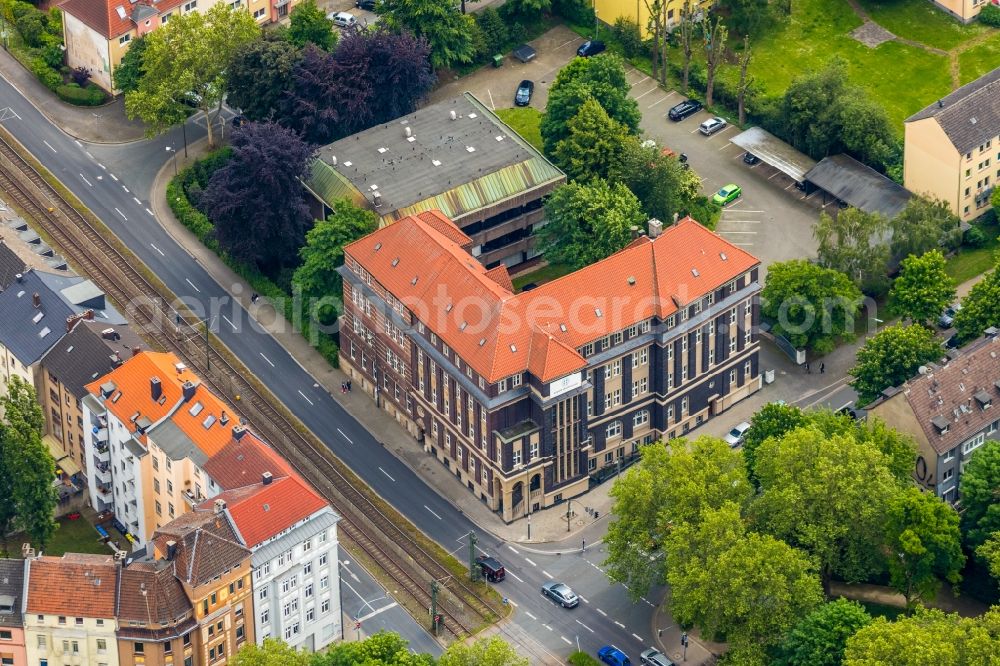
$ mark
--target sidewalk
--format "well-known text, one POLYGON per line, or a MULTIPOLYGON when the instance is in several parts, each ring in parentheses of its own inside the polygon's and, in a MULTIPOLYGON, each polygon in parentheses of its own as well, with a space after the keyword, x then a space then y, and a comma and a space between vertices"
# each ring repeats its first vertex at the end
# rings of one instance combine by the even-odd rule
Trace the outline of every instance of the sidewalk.
POLYGON ((77 107, 63 102, 20 64, 8 51, 0 49, 0 75, 19 91, 29 102, 55 125, 71 136, 81 141, 93 143, 125 143, 144 139, 144 126, 141 122, 128 120, 124 108, 124 96, 119 96, 111 102, 101 107, 77 107))
MULTIPOLYGON (((831 585, 831 597, 841 596, 850 599, 900 608, 905 608, 905 599, 903 595, 888 587, 863 583, 853 584, 834 582, 831 585)), ((965 595, 956 596, 952 592, 951 586, 945 583, 938 592, 936 598, 925 603, 928 607, 937 608, 949 613, 956 613, 964 617, 979 617, 989 610, 989 605, 965 595)))
POLYGON ((685 631, 675 623, 669 612, 669 590, 665 596, 658 605, 651 621, 652 634, 655 646, 659 650, 679 666, 684 665, 701 666, 715 664, 718 656, 724 653, 727 648, 726 644, 709 641, 703 638, 697 629, 688 630, 688 645, 686 652, 682 644, 682 635, 685 631))

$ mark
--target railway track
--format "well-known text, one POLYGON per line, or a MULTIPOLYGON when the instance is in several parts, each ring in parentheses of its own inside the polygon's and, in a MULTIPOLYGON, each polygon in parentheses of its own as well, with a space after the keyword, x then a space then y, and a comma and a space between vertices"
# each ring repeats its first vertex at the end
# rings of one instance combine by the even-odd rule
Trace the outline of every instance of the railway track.
MULTIPOLYGON (((424 548, 396 522, 407 520, 399 515, 390 517, 358 487, 364 482, 343 471, 322 442, 301 432, 276 405, 277 399, 258 390, 255 384, 244 379, 250 372, 235 367, 226 356, 210 345, 207 352, 194 335, 178 335, 181 329, 172 325, 175 311, 167 305, 172 295, 162 293, 135 267, 126 252, 120 251, 65 199, 11 146, 5 134, 0 133, 0 187, 50 238, 52 242, 113 299, 159 348, 177 353, 217 394, 224 395, 233 407, 329 501, 342 518, 339 524, 342 539, 358 548, 422 608, 431 608, 431 582, 436 581, 445 593, 436 600, 445 631, 460 639, 504 615, 424 548)), ((195 333, 198 322, 180 312, 184 325, 195 333)))

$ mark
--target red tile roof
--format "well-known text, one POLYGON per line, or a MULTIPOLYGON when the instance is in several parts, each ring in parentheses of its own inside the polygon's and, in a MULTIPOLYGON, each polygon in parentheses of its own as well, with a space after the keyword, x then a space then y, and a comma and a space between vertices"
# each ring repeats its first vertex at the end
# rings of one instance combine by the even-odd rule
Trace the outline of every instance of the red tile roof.
POLYGON ((30 561, 26 609, 28 613, 91 618, 114 618, 118 567, 111 554, 105 555, 77 554, 73 553, 59 557, 41 556, 30 561))
POLYGON ((205 463, 204 468, 211 478, 224 490, 230 490, 260 483, 264 472, 270 472, 275 479, 295 474, 286 460, 252 433, 248 431, 238 440, 232 440, 205 463))
POLYGON ((404 218, 347 246, 344 251, 408 308, 479 374, 493 382, 533 367, 540 368, 552 380, 584 367, 576 349, 585 344, 654 316, 663 318, 760 264, 756 258, 687 217, 655 238, 641 237, 606 259, 530 291, 517 294, 501 284, 442 227, 439 213, 429 222, 426 214, 404 218), (537 328, 547 333, 558 345, 534 334, 537 328), (544 358, 550 350, 559 358, 544 358))
POLYGON ((154 3, 146 2, 134 4, 126 0, 67 0, 58 6, 63 11, 75 17, 99 33, 107 39, 115 38, 131 31, 135 26, 131 18, 133 12, 138 5, 145 5, 161 15, 181 5, 186 0, 163 0, 154 3))
POLYGON ((174 577, 195 588, 242 564, 250 556, 250 551, 242 545, 230 522, 224 513, 217 514, 213 511, 203 512, 187 512, 155 531, 153 539, 157 556, 163 558, 167 552, 167 542, 176 541, 176 554, 172 562, 174 577))

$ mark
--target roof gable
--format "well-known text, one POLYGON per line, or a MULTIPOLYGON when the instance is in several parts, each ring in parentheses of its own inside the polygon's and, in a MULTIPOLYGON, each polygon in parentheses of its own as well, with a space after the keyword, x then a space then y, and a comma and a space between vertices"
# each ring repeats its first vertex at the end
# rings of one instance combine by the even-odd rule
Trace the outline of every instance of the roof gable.
POLYGON ((967 153, 1000 133, 1000 66, 985 75, 965 85, 906 119, 907 123, 932 118, 936 120, 959 153, 967 153))
POLYGON ((30 560, 29 567, 26 609, 28 613, 99 618, 114 618, 118 566, 111 555, 74 554, 59 557, 41 556, 30 560))

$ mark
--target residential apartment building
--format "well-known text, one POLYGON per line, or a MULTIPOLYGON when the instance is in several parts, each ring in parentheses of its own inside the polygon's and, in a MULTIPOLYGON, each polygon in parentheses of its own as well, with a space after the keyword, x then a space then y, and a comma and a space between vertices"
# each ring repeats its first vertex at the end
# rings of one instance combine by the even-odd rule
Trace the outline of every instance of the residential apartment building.
POLYGON ((66 63, 70 68, 85 67, 91 72, 91 80, 109 92, 114 92, 113 76, 125 53, 133 41, 169 22, 170 18, 192 11, 206 11, 222 1, 235 8, 245 7, 259 24, 279 21, 287 16, 299 0, 67 0, 60 5, 63 12, 63 33, 66 50, 66 63))
MULTIPOLYGON (((624 17, 638 25, 644 38, 651 37, 650 22, 650 8, 652 4, 646 0, 594 0, 593 6, 599 20, 610 27, 620 17, 624 17)), ((666 17, 666 24, 669 30, 675 28, 679 22, 686 0, 665 0, 663 9, 666 17)), ((715 0, 689 0, 696 17, 704 16, 713 5, 715 0)))
POLYGON ((200 651, 200 636, 194 608, 181 583, 174 574, 174 565, 170 560, 147 558, 138 561, 126 560, 121 569, 117 608, 118 629, 117 636, 121 666, 131 666, 141 664, 145 666, 192 666, 207 662, 195 661, 200 651))
POLYGON ((996 329, 990 328, 984 337, 960 349, 950 351, 944 365, 930 364, 922 367, 920 372, 901 386, 886 389, 881 397, 868 408, 869 415, 883 419, 889 426, 913 436, 919 447, 913 476, 918 484, 949 502, 959 501, 958 487, 966 465, 979 447, 988 439, 1000 439, 1000 410, 994 412, 993 407, 1000 404, 1000 340, 996 329))
POLYGON ((213 510, 216 502, 225 501, 226 511, 242 543, 252 551, 254 622, 256 639, 277 638, 294 647, 317 651, 342 638, 337 526, 339 516, 283 459, 248 431, 244 431, 205 464, 205 469, 212 480, 212 487, 228 488, 201 505, 199 511, 213 510))
MULTIPOLYGON (((254 612, 253 607, 250 550, 242 545, 226 511, 225 501, 217 500, 213 510, 186 513, 158 530, 152 540, 156 559, 171 562, 173 575, 180 583, 194 610, 195 627, 192 631, 197 635, 193 649, 193 663, 198 664, 225 665, 242 646, 255 641, 254 622, 247 617, 254 612)), ((137 656, 122 652, 123 664, 137 656)))
POLYGON ((990 196, 1000 176, 1000 68, 997 68, 927 107, 907 119, 904 126, 904 186, 910 191, 940 199, 948 203, 952 211, 964 221, 975 219, 990 210, 990 196))
POLYGON ((23 627, 22 608, 24 600, 24 574, 25 564, 23 560, 7 559, 0 559, 0 666, 28 666, 23 627))
POLYGON ((92 506, 99 512, 111 511, 136 548, 146 543, 158 528, 187 513, 208 497, 208 479, 203 470, 205 462, 231 440, 231 409, 201 384, 199 378, 171 353, 140 352, 110 373, 86 385, 88 394, 82 402, 85 427, 86 457, 92 471, 88 480, 92 506))
POLYGON ((312 209, 317 218, 326 218, 336 200, 345 198, 380 215, 382 226, 423 211, 440 210, 471 239, 470 254, 489 269, 502 263, 510 267, 538 257, 533 234, 534 227, 544 222, 542 199, 567 179, 564 174, 470 93, 424 107, 408 115, 345 138, 321 148, 306 186, 314 198, 312 209))
POLYGON ((991 3, 995 5, 1000 4, 1000 0, 932 0, 935 5, 965 23, 970 23, 976 18, 984 6, 991 3))
POLYGON ((346 247, 343 268, 345 313, 341 329, 341 363, 345 371, 473 492, 508 521, 533 510, 552 505, 588 490, 589 476, 637 451, 640 444, 679 436, 759 389, 758 338, 759 260, 688 218, 663 231, 660 221, 650 220, 649 235, 636 237, 625 249, 595 264, 527 292, 515 293, 505 266, 487 270, 468 253, 473 241, 437 210, 406 217, 346 247))
POLYGON ((23 607, 24 637, 28 663, 32 666, 60 666, 68 664, 94 666, 115 666, 119 663, 115 610, 120 563, 111 555, 67 554, 61 557, 36 556, 31 552, 26 552, 25 581, 26 599, 23 607))

